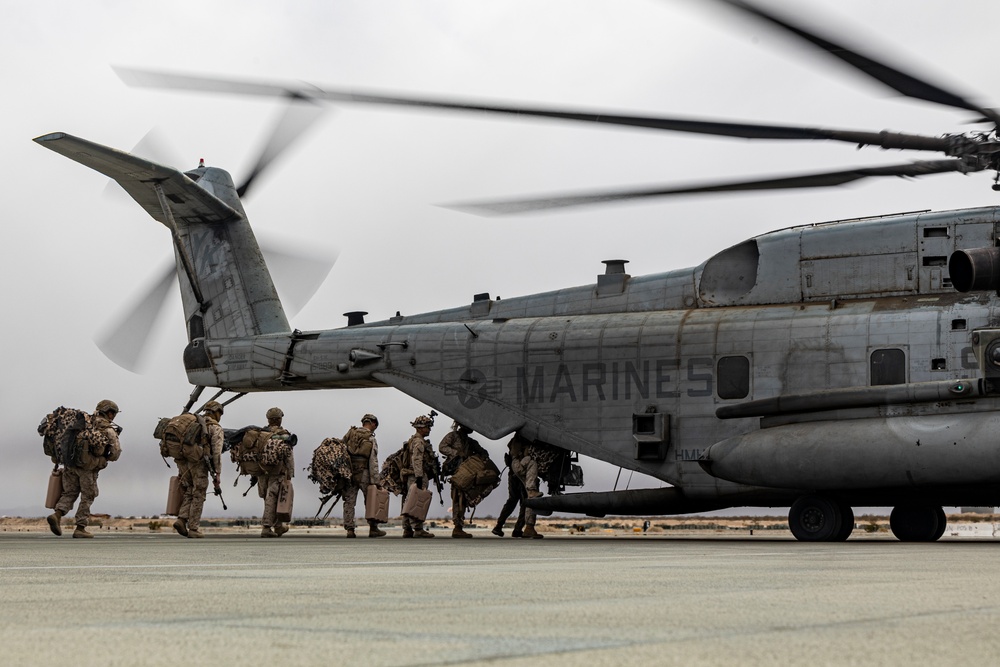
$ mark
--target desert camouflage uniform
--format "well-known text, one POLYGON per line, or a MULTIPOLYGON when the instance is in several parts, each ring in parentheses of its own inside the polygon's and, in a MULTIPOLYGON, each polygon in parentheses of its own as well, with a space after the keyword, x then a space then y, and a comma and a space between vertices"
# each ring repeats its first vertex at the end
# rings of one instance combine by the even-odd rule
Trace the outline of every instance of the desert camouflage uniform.
MULTIPOLYGON (((425 490, 429 482, 425 469, 425 460, 428 455, 433 456, 434 454, 431 443, 419 434, 414 434, 403 447, 408 454, 409 466, 401 470, 404 482, 403 502, 405 503, 407 493, 414 485, 425 490)), ((402 524, 405 537, 408 533, 413 535, 425 533, 423 521, 418 521, 404 514, 402 524)))
MULTIPOLYGON (((538 464, 532 453, 531 443, 517 434, 508 443, 511 466, 511 471, 518 479, 525 489, 527 498, 537 497, 541 495, 538 490, 539 478, 538 464)), ((524 527, 522 537, 536 537, 535 525, 536 521, 536 512, 529 507, 525 507, 521 502, 524 510, 524 527)))
POLYGON ((83 449, 80 467, 65 466, 62 474, 63 492, 54 509, 59 518, 66 515, 72 508, 78 496, 80 500, 74 519, 77 531, 84 532, 89 523, 91 505, 99 494, 98 481, 99 472, 108 466, 109 461, 116 461, 122 453, 117 431, 109 420, 99 414, 92 415, 92 427, 104 431, 110 441, 110 448, 102 455, 93 455, 86 446, 83 449))
MULTIPOLYGON (((268 469, 264 468, 265 472, 257 475, 258 496, 265 501, 262 516, 262 535, 272 530, 278 537, 288 531, 282 523, 277 521, 277 506, 283 482, 294 478, 294 453, 290 448, 286 459, 281 463, 268 469)), ((291 436, 290 432, 278 424, 270 423, 265 430, 278 435, 291 436)))
MULTIPOLYGON (((209 481, 210 470, 208 462, 204 459, 194 462, 179 459, 175 460, 177 465, 179 482, 181 487, 182 499, 177 517, 186 527, 188 536, 200 536, 199 527, 209 481)), ((221 459, 224 437, 223 430, 217 421, 210 414, 205 416, 205 422, 208 433, 208 454, 211 458, 213 468, 218 475, 221 470, 221 459)))
MULTIPOLYGON (((376 484, 379 479, 378 446, 374 433, 363 427, 352 427, 342 439, 348 446, 351 456, 352 474, 351 483, 344 491, 342 496, 343 508, 343 525, 349 534, 354 532, 356 525, 356 505, 359 489, 366 503, 369 485, 376 484)), ((367 521, 373 533, 380 532, 376 520, 372 519, 367 521)))
MULTIPOLYGON (((446 457, 444 467, 453 472, 467 459, 477 454, 485 458, 489 458, 488 454, 475 439, 469 437, 470 431, 464 427, 458 426, 443 438, 439 444, 438 450, 440 454, 446 457)), ((464 517, 468 504, 464 491, 451 485, 452 510, 454 529, 453 535, 463 537, 469 535, 463 531, 464 524, 464 517)))
MULTIPOLYGON (((526 508, 524 504, 527 494, 523 484, 513 472, 509 469, 507 474, 508 484, 508 498, 498 514, 497 523, 491 533, 503 537, 503 528, 507 520, 513 512, 514 508, 519 506, 518 516, 511 537, 521 537, 525 521, 526 508)), ((509 468, 511 461, 509 454, 504 455, 509 468)))

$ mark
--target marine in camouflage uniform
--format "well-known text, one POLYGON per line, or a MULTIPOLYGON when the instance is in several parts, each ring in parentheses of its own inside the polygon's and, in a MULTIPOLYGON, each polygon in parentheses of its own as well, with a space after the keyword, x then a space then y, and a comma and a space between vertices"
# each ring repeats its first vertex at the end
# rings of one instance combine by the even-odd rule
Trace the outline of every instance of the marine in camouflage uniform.
MULTIPOLYGON (((429 479, 426 473, 426 466, 429 457, 435 457, 432 445, 427 439, 433 425, 433 418, 426 416, 418 416, 411 424, 415 429, 415 433, 405 444, 403 448, 403 460, 401 470, 403 481, 403 498, 404 504, 407 492, 414 486, 421 489, 426 489, 429 479)), ((403 538, 434 538, 433 534, 424 529, 424 522, 415 520, 408 516, 403 515, 403 538)))
MULTIPOLYGON (((543 495, 538 489, 539 477, 539 465, 531 442, 517 434, 508 443, 511 471, 523 485, 528 499, 539 497, 543 495)), ((525 510, 525 517, 524 526, 521 537, 538 539, 544 537, 535 531, 536 517, 536 512, 528 506, 525 510)))
MULTIPOLYGON (((526 508, 523 501, 527 499, 527 493, 522 482, 517 477, 512 470, 508 470, 508 498, 498 515, 496 526, 490 531, 499 538, 504 536, 503 528, 507 520, 513 512, 514 508, 519 506, 518 516, 511 536, 515 538, 522 538, 526 508)), ((509 469, 511 465, 511 458, 508 452, 505 456, 505 463, 509 469)))
POLYGON ((63 492, 55 507, 54 512, 46 518, 51 531, 58 536, 62 534, 61 520, 72 508, 78 497, 80 501, 75 514, 75 525, 74 538, 92 538, 93 534, 85 530, 89 523, 91 505, 99 494, 98 481, 99 472, 108 466, 109 461, 117 461, 121 453, 118 430, 112 422, 119 411, 117 404, 109 400, 101 400, 96 407, 89 426, 103 432, 109 442, 104 452, 92 453, 87 445, 83 447, 80 466, 65 466, 62 474, 63 492))
MULTIPOLYGON (((265 501, 262 516, 262 538, 273 538, 280 537, 289 530, 287 524, 277 521, 277 506, 283 482, 292 479, 294 475, 294 460, 293 453, 290 448, 287 457, 277 465, 269 468, 264 467, 265 472, 257 475, 257 482, 259 497, 265 501)), ((265 413, 268 424, 265 430, 271 432, 273 436, 288 437, 292 434, 282 426, 283 412, 280 408, 272 407, 265 413)))
MULTIPOLYGON (((367 505, 369 485, 378 484, 379 477, 378 448, 374 433, 379 423, 376 416, 370 413, 363 416, 361 427, 351 427, 344 437, 343 442, 347 445, 351 458, 352 475, 350 485, 343 491, 343 522, 347 538, 356 538, 356 524, 355 517, 357 497, 360 490, 367 505)), ((367 519, 370 538, 378 538, 386 535, 385 531, 379 530, 377 519, 367 519)))
POLYGON ((210 401, 201 409, 204 414, 208 439, 206 456, 196 462, 176 459, 182 498, 177 520, 173 524, 174 529, 183 536, 190 538, 203 538, 205 534, 200 531, 200 521, 207 492, 209 476, 211 468, 213 485, 220 486, 221 458, 224 439, 224 434, 219 422, 223 414, 223 406, 215 401, 210 401))
MULTIPOLYGON (((476 440, 469 437, 473 429, 455 421, 452 426, 452 430, 439 443, 438 450, 445 458, 444 469, 452 474, 469 458, 475 454, 489 459, 488 453, 476 440)), ((464 531, 464 516, 469 504, 464 491, 451 484, 452 511, 454 528, 452 538, 471 538, 472 535, 464 531)))

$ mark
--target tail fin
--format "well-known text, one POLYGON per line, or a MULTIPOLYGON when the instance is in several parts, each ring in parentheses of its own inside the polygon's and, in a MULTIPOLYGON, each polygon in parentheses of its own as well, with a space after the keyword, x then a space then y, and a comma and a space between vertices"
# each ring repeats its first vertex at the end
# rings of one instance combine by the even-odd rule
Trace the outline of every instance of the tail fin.
POLYGON ((177 269, 189 341, 184 357, 187 370, 210 367, 203 340, 290 332, 290 328, 257 242, 248 222, 231 176, 225 170, 201 166, 187 173, 63 133, 53 133, 34 139, 41 145, 100 172, 117 181, 151 216, 169 229, 173 238, 177 269))

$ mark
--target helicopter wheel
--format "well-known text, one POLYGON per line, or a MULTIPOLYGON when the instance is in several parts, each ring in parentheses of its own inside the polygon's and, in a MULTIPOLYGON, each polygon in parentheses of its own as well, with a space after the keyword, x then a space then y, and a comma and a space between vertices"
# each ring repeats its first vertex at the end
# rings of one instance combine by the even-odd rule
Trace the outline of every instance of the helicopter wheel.
POLYGON ((934 506, 900 506, 893 509, 890 515, 890 527, 892 532, 900 541, 919 542, 929 542, 936 541, 943 534, 947 521, 942 508, 934 506))
POLYGON ((855 525, 855 516, 850 505, 842 502, 838 504, 841 514, 841 526, 840 530, 830 541, 846 541, 852 535, 855 525))
POLYGON ((935 509, 938 516, 938 527, 931 541, 937 541, 945 532, 947 525, 947 517, 942 507, 936 507, 935 509))
MULTIPOLYGON (((842 531, 843 515, 841 506, 829 499, 819 496, 808 495, 798 498, 791 507, 788 520, 790 529, 794 537, 800 541, 831 541, 836 540, 842 531)), ((853 511, 850 524, 853 528, 853 511)))

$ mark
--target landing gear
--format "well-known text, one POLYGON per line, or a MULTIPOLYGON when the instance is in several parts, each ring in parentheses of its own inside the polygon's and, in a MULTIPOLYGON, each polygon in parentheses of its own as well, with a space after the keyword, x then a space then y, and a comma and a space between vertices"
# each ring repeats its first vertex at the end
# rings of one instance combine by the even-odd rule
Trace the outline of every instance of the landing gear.
POLYGON ((851 507, 845 503, 837 503, 841 512, 841 530, 834 536, 832 541, 846 541, 853 532, 855 524, 855 516, 851 507))
MULTIPOLYGON (((796 539, 802 541, 831 541, 847 539, 850 532, 844 532, 844 513, 842 505, 822 496, 808 495, 798 498, 791 507, 788 520, 790 529, 796 539)), ((853 530, 853 512, 847 508, 850 513, 850 520, 848 524, 853 530)))
POLYGON ((946 528, 947 520, 942 508, 935 506, 898 506, 893 509, 890 515, 890 527, 892 532, 900 541, 921 542, 932 542, 938 540, 943 534, 946 528))

